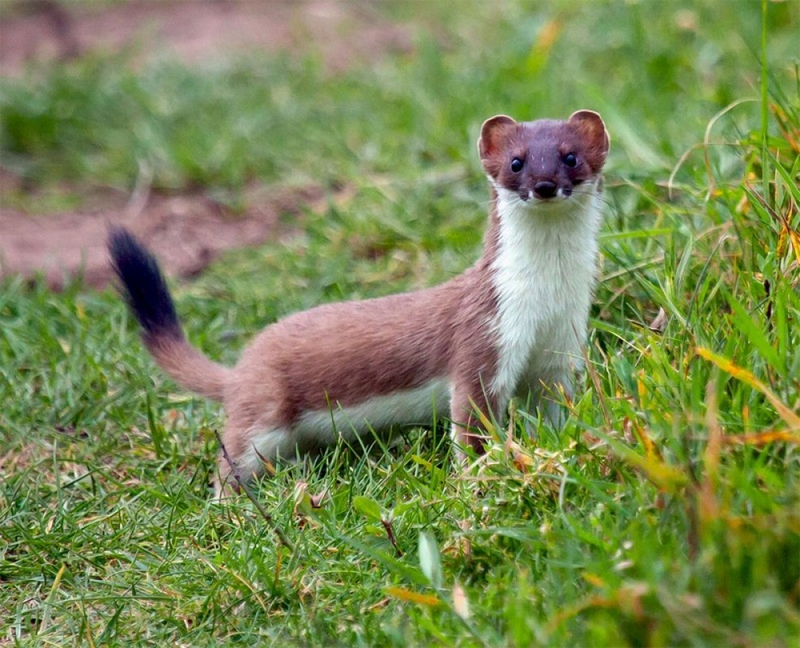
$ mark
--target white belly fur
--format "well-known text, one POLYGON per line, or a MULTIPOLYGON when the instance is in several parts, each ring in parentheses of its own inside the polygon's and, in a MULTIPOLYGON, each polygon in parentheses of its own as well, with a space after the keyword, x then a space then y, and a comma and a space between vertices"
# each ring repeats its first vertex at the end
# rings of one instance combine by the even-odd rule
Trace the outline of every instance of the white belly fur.
POLYGON ((387 395, 375 397, 354 406, 344 407, 332 402, 330 409, 304 412, 291 428, 252 429, 249 433, 250 442, 248 450, 238 459, 239 468, 243 474, 258 473, 262 458, 273 462, 278 456, 290 460, 295 458, 297 446, 317 445, 323 447, 335 443, 339 437, 349 441, 373 431, 385 434, 393 428, 417 425, 429 425, 435 420, 448 419, 450 396, 448 380, 436 379, 418 388, 400 391, 387 395))
POLYGON ((354 406, 343 407, 333 402, 329 410, 305 412, 299 418, 293 429, 298 440, 328 444, 334 442, 340 436, 346 439, 352 439, 373 430, 381 432, 397 426, 420 425, 429 425, 435 418, 447 418, 449 414, 449 385, 445 379, 436 379, 418 388, 399 391, 386 395, 374 397, 354 406))

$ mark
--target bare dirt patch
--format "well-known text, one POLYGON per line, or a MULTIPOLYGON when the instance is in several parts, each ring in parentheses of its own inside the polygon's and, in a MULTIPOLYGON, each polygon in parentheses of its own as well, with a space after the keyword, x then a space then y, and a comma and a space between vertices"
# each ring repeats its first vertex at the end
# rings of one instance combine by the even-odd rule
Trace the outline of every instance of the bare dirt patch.
MULTIPOLYGON (((367 2, 322 0, 299 2, 275 0, 200 0, 165 2, 131 2, 101 7, 50 0, 24 1, 3 17, 0 38, 0 75, 20 75, 29 62, 68 58, 98 50, 117 51, 130 46, 139 53, 139 61, 151 56, 175 56, 191 64, 256 50, 318 53, 332 72, 393 52, 409 50, 411 41, 410 28, 388 23, 367 2)), ((43 276, 49 285, 59 289, 67 278, 82 273, 88 286, 102 287, 112 278, 104 245, 109 224, 125 224, 156 252, 168 273, 185 276, 195 274, 226 249, 262 243, 275 235, 280 213, 300 214, 300 206, 322 200, 322 189, 314 187, 303 189, 253 190, 245 197, 245 214, 232 216, 203 194, 134 197, 128 202, 113 198, 91 209, 36 216, 0 207, 0 278, 18 275, 26 277, 43 276)), ((15 186, 15 179, 0 168, 0 193, 15 186)))
POLYGON ((171 197, 153 196, 139 209, 109 207, 85 212, 66 212, 53 215, 34 216, 11 210, 0 210, 0 277, 16 275, 33 278, 40 275, 53 289, 60 289, 69 278, 81 274, 86 285, 97 288, 105 286, 112 276, 105 245, 110 225, 124 225, 153 250, 168 274, 186 276, 197 274, 223 251, 233 248, 261 244, 278 233, 281 214, 301 216, 301 206, 314 206, 324 199, 324 190, 314 187, 302 189, 276 189, 269 199, 259 195, 265 190, 258 190, 244 214, 232 215, 208 198, 200 194, 185 194, 171 197))
POLYGON ((3 18, 0 46, 0 74, 19 74, 28 62, 75 56, 95 50, 118 51, 129 46, 140 52, 142 56, 174 55, 189 63, 198 63, 219 56, 234 55, 259 50, 303 53, 318 52, 331 70, 339 70, 390 51, 407 51, 412 43, 409 28, 387 22, 367 1, 304 0, 140 0, 98 8, 91 2, 77 3, 60 0, 19 0, 19 8, 3 18))

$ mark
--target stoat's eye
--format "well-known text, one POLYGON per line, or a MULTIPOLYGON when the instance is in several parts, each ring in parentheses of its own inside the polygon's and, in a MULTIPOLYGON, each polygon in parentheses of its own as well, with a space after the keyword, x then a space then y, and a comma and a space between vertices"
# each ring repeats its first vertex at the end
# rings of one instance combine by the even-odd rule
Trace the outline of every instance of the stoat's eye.
POLYGON ((521 171, 525 163, 519 158, 513 158, 511 162, 510 168, 513 173, 517 173, 521 171))
POLYGON ((563 156, 562 160, 564 164, 568 167, 573 168, 577 166, 577 159, 574 153, 568 153, 563 156))

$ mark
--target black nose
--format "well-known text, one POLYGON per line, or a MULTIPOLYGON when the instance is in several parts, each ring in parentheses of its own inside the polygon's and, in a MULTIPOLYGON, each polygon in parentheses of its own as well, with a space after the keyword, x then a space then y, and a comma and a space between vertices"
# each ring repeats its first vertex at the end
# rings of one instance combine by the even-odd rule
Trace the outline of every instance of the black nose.
POLYGON ((540 198, 551 198, 555 196, 557 191, 557 187, 555 183, 548 181, 539 181, 534 186, 534 191, 536 195, 540 198))

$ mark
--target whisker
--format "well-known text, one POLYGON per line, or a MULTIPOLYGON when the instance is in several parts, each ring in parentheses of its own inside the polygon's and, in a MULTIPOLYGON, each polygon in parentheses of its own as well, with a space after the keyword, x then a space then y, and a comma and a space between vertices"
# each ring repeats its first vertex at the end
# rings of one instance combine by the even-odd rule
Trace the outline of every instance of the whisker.
POLYGON ((573 196, 578 195, 596 195, 598 199, 606 205, 610 207, 615 207, 615 204, 602 192, 597 192, 593 190, 588 191, 582 190, 575 188, 572 193, 573 196))

